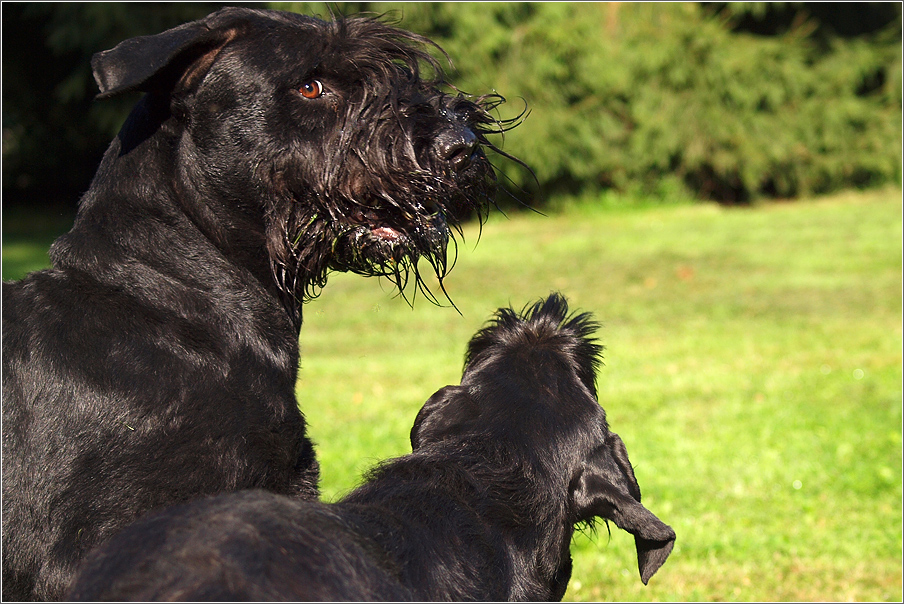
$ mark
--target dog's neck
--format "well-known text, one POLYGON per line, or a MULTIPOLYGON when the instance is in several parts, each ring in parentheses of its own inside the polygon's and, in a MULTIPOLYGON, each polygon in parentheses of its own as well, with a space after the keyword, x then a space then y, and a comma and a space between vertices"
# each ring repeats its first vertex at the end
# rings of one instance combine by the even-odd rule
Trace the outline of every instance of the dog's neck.
MULTIPOLYGON (((459 546, 471 550, 466 556, 454 556, 455 559, 468 559, 474 571, 484 579, 485 593, 451 594, 452 599, 482 599, 514 601, 562 599, 571 571, 571 558, 568 550, 573 529, 566 519, 564 495, 558 496, 540 489, 530 469, 491 465, 483 454, 471 456, 460 449, 453 454, 413 453, 375 470, 370 481, 345 498, 342 504, 360 504, 364 515, 384 519, 379 521, 406 527, 408 539, 429 543, 431 539, 448 542, 451 535, 471 535, 459 546), (412 510, 410 501, 417 501, 418 518, 411 518, 401 510, 412 510)), ((432 567, 445 565, 445 560, 419 557, 415 561, 405 560, 398 563, 419 565, 406 571, 422 576, 432 576, 432 567)), ((448 598, 450 594, 428 592, 419 595, 427 599, 448 598)), ((396 550, 400 544, 388 542, 382 546, 389 551, 396 550)))
MULTIPOLYGON (((217 296, 222 304, 229 304, 231 294, 247 297, 247 292, 256 290, 261 293, 258 302, 266 305, 283 300, 266 259, 262 221, 239 211, 230 212, 228 201, 214 200, 195 175, 182 173, 172 159, 174 150, 185 144, 181 136, 181 128, 170 114, 165 103, 153 95, 147 95, 132 112, 120 133, 107 150, 90 189, 82 199, 73 230, 56 241, 50 250, 54 267, 80 269, 137 293, 150 276, 152 289, 164 281, 198 291, 208 291, 217 296), (204 261, 207 271, 194 270, 199 259, 204 261), (218 212, 211 208, 228 208, 218 212)), ((301 323, 300 306, 286 309, 297 335, 301 323)))

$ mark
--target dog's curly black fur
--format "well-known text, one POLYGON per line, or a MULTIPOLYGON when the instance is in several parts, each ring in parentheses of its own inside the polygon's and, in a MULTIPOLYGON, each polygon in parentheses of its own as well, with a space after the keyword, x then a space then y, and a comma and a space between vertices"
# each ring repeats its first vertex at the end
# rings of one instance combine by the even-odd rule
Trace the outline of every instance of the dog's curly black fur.
POLYGON ((412 454, 382 464, 369 474, 366 483, 336 504, 301 502, 263 491, 245 491, 172 508, 137 523, 89 556, 68 597, 83 600, 241 600, 311 601, 559 600, 564 595, 571 574, 570 541, 577 524, 605 518, 635 536, 641 580, 645 583, 663 565, 672 548, 676 533, 640 504, 640 492, 623 442, 608 427, 604 411, 593 395, 600 348, 590 337, 596 326, 588 314, 569 316, 564 297, 555 294, 520 313, 505 308, 470 343, 461 384, 440 389, 424 404, 411 430, 412 454))
POLYGON ((302 303, 317 293, 333 270, 388 276, 403 291, 410 276, 423 287, 417 260, 426 258, 442 284, 458 223, 469 213, 485 216, 495 188, 494 172, 486 156, 489 134, 512 126, 490 117, 499 97, 470 98, 445 85, 439 63, 427 53, 430 41, 373 18, 339 18, 330 22, 282 12, 230 7, 160 34, 132 39, 94 57, 92 64, 103 98, 131 91, 146 92, 108 150, 80 206, 75 226, 51 247, 52 268, 3 286, 3 599, 59 598, 82 554, 149 509, 212 494, 255 487, 308 499, 317 497, 318 466, 295 396, 302 303))

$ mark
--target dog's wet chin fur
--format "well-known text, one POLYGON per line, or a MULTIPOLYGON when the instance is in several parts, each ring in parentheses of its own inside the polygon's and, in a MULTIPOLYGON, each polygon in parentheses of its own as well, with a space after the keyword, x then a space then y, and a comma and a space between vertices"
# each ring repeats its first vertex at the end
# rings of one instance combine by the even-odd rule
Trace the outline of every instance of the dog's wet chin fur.
POLYGON ((430 259, 438 276, 445 272, 446 252, 448 244, 453 235, 443 215, 438 213, 427 216, 419 216, 404 227, 391 226, 374 219, 362 224, 353 224, 337 237, 334 246, 335 254, 330 264, 331 270, 346 271, 369 276, 377 275, 387 277, 394 281, 399 289, 404 289, 407 275, 403 271, 414 266, 419 257, 426 256, 430 259))

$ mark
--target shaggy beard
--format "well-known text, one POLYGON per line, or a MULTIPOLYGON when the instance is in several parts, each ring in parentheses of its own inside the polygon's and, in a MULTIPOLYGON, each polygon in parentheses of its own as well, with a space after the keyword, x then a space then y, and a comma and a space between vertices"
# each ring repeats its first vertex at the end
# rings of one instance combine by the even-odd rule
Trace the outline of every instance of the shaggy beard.
POLYGON ((271 213, 268 232, 268 247, 274 281, 291 316, 298 318, 303 301, 318 297, 331 271, 352 272, 360 275, 386 277, 402 297, 408 299, 408 290, 413 286, 414 296, 419 291, 431 302, 439 304, 439 299, 431 290, 420 270, 420 260, 427 260, 444 298, 452 303, 443 285, 443 280, 457 260, 457 237, 463 237, 461 222, 474 212, 481 226, 485 220, 496 189, 495 174, 487 163, 477 183, 461 191, 451 181, 438 184, 435 177, 414 179, 408 174, 405 181, 410 190, 412 199, 433 200, 426 203, 393 201, 378 209, 347 201, 344 210, 300 200, 279 204, 285 211, 271 213), (437 200, 437 191, 445 191, 445 201, 437 200))

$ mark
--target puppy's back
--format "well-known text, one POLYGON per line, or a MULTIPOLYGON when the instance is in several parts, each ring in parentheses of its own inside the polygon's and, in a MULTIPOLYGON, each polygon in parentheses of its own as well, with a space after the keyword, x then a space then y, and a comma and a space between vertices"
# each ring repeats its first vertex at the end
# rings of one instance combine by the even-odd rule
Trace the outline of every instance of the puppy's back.
POLYGON ((344 520, 333 505, 295 500, 265 491, 254 490, 228 494, 174 507, 140 521, 91 554, 70 589, 66 599, 80 601, 146 601, 169 600, 236 601, 342 601, 411 600, 411 596, 389 573, 380 552, 344 520))

